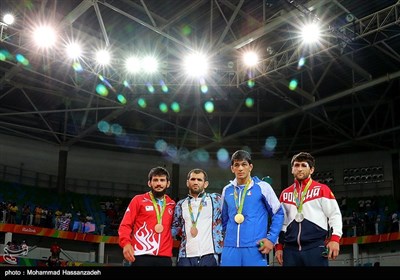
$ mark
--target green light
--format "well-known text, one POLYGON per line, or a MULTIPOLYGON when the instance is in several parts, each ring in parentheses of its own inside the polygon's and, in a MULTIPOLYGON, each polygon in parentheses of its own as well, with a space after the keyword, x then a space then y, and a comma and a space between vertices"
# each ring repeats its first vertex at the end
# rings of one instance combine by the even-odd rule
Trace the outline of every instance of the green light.
POLYGON ((146 108, 147 106, 147 101, 146 103, 145 99, 141 98, 139 98, 137 104, 138 102, 138 105, 142 108, 146 108))
POLYGON ((247 84, 249 88, 253 88, 255 85, 255 81, 253 80, 249 80, 248 79, 247 84))
POLYGON ((170 107, 171 107, 171 110, 176 113, 179 113, 180 111, 180 107, 179 103, 175 102, 173 102, 170 107))
POLYGON ((206 112, 211 113, 214 111, 214 105, 212 101, 207 101, 206 103, 205 101, 204 108, 206 111, 206 112))
POLYGON ((289 85, 289 89, 293 91, 294 90, 297 88, 298 83, 296 79, 294 79, 290 81, 289 85))
POLYGON ((160 103, 159 106, 160 111, 163 113, 167 113, 168 111, 168 106, 164 103, 160 103))
POLYGON ((248 108, 250 108, 254 106, 254 99, 249 97, 247 99, 246 97, 245 104, 248 108))
POLYGON ((109 93, 107 88, 102 84, 98 84, 96 87, 96 91, 99 95, 104 96, 108 96, 108 92, 109 93))
POLYGON ((122 104, 126 104, 127 102, 126 98, 121 94, 118 94, 117 98, 120 103, 122 104))

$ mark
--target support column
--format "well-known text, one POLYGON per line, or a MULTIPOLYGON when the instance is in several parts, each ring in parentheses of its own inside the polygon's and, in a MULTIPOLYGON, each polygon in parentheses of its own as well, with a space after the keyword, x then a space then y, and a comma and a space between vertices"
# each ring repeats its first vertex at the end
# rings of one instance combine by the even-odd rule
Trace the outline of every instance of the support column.
POLYGON ((64 194, 66 191, 66 185, 65 187, 67 168, 68 148, 69 147, 61 146, 60 149, 59 154, 58 167, 57 186, 57 192, 60 194, 64 194))
POLYGON ((359 266, 359 245, 356 243, 351 244, 353 245, 353 266, 359 266))
POLYGON ((89 262, 94 263, 96 260, 96 255, 95 251, 90 251, 89 254, 89 262))
POLYGON ((170 190, 171 194, 171 198, 175 200, 178 199, 179 195, 179 181, 180 169, 180 165, 178 164, 172 164, 172 175, 171 173, 172 178, 170 190))
POLYGON ((6 232, 5 234, 5 238, 4 245, 6 246, 8 242, 12 242, 12 233, 10 232, 6 232))
POLYGON ((105 248, 105 244, 104 242, 100 242, 98 246, 98 263, 104 264, 104 256, 105 248))
POLYGON ((288 180, 289 174, 288 165, 286 164, 282 164, 281 167, 281 180, 280 191, 282 191, 287 187, 289 186, 289 182, 288 180))

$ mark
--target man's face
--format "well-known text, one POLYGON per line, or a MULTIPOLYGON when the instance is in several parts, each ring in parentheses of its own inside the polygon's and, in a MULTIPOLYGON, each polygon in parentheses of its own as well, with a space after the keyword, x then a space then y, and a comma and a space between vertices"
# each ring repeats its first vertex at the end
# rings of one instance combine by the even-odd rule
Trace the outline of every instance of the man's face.
POLYGON ((294 178, 300 181, 301 181, 308 178, 314 172, 314 168, 310 168, 310 167, 307 161, 294 161, 293 164, 292 169, 292 173, 294 176, 294 178))
POLYGON ((208 181, 205 181, 204 175, 203 173, 199 173, 197 174, 193 172, 190 175, 189 179, 187 181, 187 186, 191 195, 195 195, 195 196, 203 192, 206 187, 207 189, 208 184, 208 181))
POLYGON ((234 173, 237 179, 240 180, 246 180, 250 175, 253 165, 244 160, 242 161, 235 160, 232 165, 231 168, 232 173, 234 173))
POLYGON ((161 175, 163 176, 153 176, 151 180, 149 182, 148 180, 148 185, 151 189, 153 192, 155 196, 161 196, 165 194, 166 193, 166 189, 170 186, 170 181, 167 180, 167 176, 165 175, 161 175))

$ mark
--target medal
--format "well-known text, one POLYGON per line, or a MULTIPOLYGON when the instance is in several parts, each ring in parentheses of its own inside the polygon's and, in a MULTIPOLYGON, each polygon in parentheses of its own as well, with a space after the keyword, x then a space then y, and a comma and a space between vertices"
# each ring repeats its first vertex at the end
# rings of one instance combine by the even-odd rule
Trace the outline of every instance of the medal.
POLYGON ((161 233, 163 230, 163 225, 161 224, 156 224, 154 229, 156 229, 154 230, 158 233, 161 233))
POLYGON ((234 187, 234 200, 237 211, 237 213, 234 217, 235 222, 238 224, 239 224, 243 223, 244 219, 245 219, 243 214, 242 214, 244 203, 244 202, 246 195, 251 195, 250 193, 248 194, 247 193, 249 186, 251 182, 251 177, 250 177, 241 193, 240 198, 240 202, 239 199, 239 193, 238 195, 236 188, 238 187, 234 187))
POLYGON ((198 229, 194 226, 192 226, 190 230, 191 235, 192 237, 196 237, 198 233, 198 229))
POLYGON ((236 214, 234 218, 235 222, 239 224, 241 224, 244 220, 244 216, 241 214, 236 214))
POLYGON ((193 238, 197 236, 198 232, 198 230, 196 226, 201 210, 202 212, 203 206, 206 206, 206 202, 205 200, 208 195, 205 193, 203 193, 203 195, 199 204, 196 219, 194 216, 191 201, 190 197, 188 200, 188 208, 191 220, 192 225, 190 229, 190 233, 193 238))
POLYGON ((163 231, 162 218, 163 215, 166 207, 166 201, 165 196, 163 196, 161 210, 160 212, 159 205, 156 201, 152 193, 153 192, 149 192, 153 205, 154 208, 156 213, 157 223, 154 228, 155 232, 160 234, 163 231))
MULTIPOLYGON (((304 219, 304 215, 301 213, 305 197, 310 186, 312 182, 312 181, 310 178, 303 191, 300 193, 297 192, 296 188, 294 188, 293 193, 295 199, 297 210, 297 212, 295 216, 295 221, 299 223, 303 221, 304 219)), ((300 191, 301 189, 301 185, 300 183, 299 190, 300 191)))
POLYGON ((304 215, 301 213, 297 213, 295 217, 295 221, 300 223, 301 222, 304 220, 304 215))

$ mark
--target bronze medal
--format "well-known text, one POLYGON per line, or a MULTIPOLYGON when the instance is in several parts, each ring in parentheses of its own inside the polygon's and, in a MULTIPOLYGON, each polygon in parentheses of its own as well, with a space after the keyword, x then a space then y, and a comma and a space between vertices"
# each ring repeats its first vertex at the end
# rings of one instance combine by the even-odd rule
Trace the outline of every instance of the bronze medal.
POLYGON ((198 229, 194 226, 192 226, 190 230, 191 235, 192 237, 196 237, 198 233, 198 229))
POLYGON ((244 220, 244 216, 241 214, 236 214, 234 218, 235 222, 239 224, 243 223, 244 220))
POLYGON ((301 213, 297 213, 295 217, 295 221, 300 223, 301 222, 304 220, 304 215, 301 213))
POLYGON ((158 233, 161 233, 163 230, 163 225, 161 224, 156 224, 154 229, 156 229, 154 230, 158 233))

